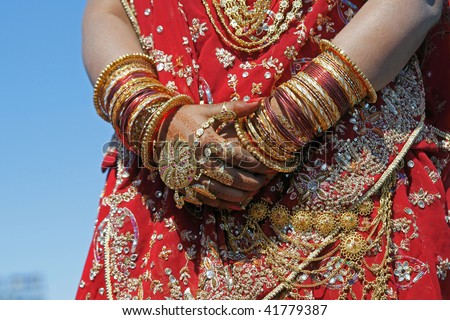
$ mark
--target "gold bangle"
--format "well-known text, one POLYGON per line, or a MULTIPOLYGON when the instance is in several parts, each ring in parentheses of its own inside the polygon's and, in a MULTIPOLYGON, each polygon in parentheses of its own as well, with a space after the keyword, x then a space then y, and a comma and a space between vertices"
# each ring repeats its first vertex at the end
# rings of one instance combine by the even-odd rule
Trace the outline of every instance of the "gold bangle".
POLYGON ((130 117, 127 125, 126 130, 129 135, 128 141, 130 145, 135 151, 139 154, 141 141, 140 139, 142 135, 145 125, 147 121, 157 110, 161 103, 166 101, 170 99, 170 96, 163 94, 156 94, 144 100, 136 109, 130 117))
MULTIPOLYGON (((273 158, 278 161, 283 161, 292 160, 293 156, 289 156, 283 155, 276 150, 276 146, 267 144, 267 140, 269 140, 269 137, 264 138, 258 133, 251 120, 249 116, 244 122, 244 124, 248 130, 249 135, 251 136, 253 140, 257 142, 259 148, 267 155, 268 155, 270 159, 273 158)), ((278 149, 282 144, 278 145, 278 149)))
POLYGON ((302 81, 310 91, 312 93, 316 96, 318 100, 322 102, 323 108, 327 114, 328 122, 328 128, 332 126, 340 119, 340 115, 339 110, 337 106, 334 101, 330 98, 328 94, 312 77, 305 73, 302 73, 302 81))
POLYGON ((128 81, 122 90, 116 93, 111 102, 110 111, 110 121, 115 129, 118 124, 118 119, 120 119, 121 114, 125 111, 123 107, 124 102, 128 99, 131 95, 143 90, 149 90, 157 92, 153 95, 157 95, 161 93, 167 93, 172 91, 166 89, 159 81, 151 78, 139 78, 128 81))
POLYGON ((138 72, 144 72, 149 74, 148 78, 157 79, 149 69, 147 65, 143 66, 139 64, 131 63, 113 71, 107 79, 101 92, 103 97, 103 101, 101 101, 104 107, 107 103, 106 100, 109 95, 112 88, 116 85, 118 81, 131 75, 138 72))
MULTIPOLYGON (((332 126, 332 118, 327 107, 328 107, 322 97, 318 96, 316 92, 309 85, 304 79, 300 79, 298 84, 302 85, 309 94, 312 99, 317 102, 318 109, 313 109, 313 110, 321 121, 320 122, 322 131, 325 131, 332 126)), ((312 106, 311 102, 309 105, 312 106)))
POLYGON ((367 91, 367 96, 365 97, 369 103, 375 103, 377 100, 377 94, 373 87, 373 86, 366 76, 364 74, 348 55, 341 49, 331 42, 327 40, 321 40, 320 47, 322 51, 331 50, 340 56, 342 60, 346 62, 356 73, 361 79, 364 83, 367 91))
POLYGON ((276 162, 265 158, 258 150, 249 140, 246 136, 248 134, 242 129, 243 123, 243 118, 240 119, 236 120, 234 124, 236 132, 241 143, 243 147, 253 155, 254 155, 256 159, 262 162, 266 166, 275 170, 279 172, 291 172, 295 170, 298 166, 300 162, 296 156, 292 162, 286 163, 276 162))
POLYGON ((154 170, 158 168, 150 164, 149 159, 149 147, 150 141, 158 128, 157 128, 162 119, 168 112, 174 108, 184 105, 193 103, 193 99, 189 96, 182 94, 173 97, 162 105, 154 114, 148 125, 149 126, 145 126, 145 132, 142 141, 142 150, 141 154, 144 166, 150 170, 154 170))
POLYGON ((293 101, 295 101, 298 107, 302 107, 301 112, 303 112, 314 128, 321 127, 319 123, 320 123, 321 119, 315 111, 315 108, 310 106, 309 99, 313 99, 311 97, 309 98, 303 94, 301 90, 300 91, 300 86, 297 79, 293 77, 292 79, 284 83, 280 88, 286 92, 293 101))
POLYGON ((314 91, 310 84, 305 81, 304 77, 306 73, 299 73, 293 77, 294 82, 296 87, 298 88, 300 93, 307 97, 307 106, 309 101, 309 107, 313 107, 312 111, 316 114, 316 116, 319 120, 319 122, 323 131, 327 130, 331 125, 331 119, 326 102, 314 91))
POLYGON ((335 61, 327 54, 329 52, 324 52, 313 61, 322 67, 339 83, 340 87, 344 92, 351 106, 355 105, 362 100, 365 91, 363 87, 353 80, 350 76, 353 72, 349 72, 345 70, 335 61))
POLYGON ((132 83, 130 82, 130 86, 123 91, 119 93, 117 97, 114 97, 114 104, 111 105, 110 116, 110 121, 113 126, 116 130, 116 132, 119 127, 119 120, 121 116, 125 110, 124 103, 128 99, 134 94, 143 90, 148 89, 149 85, 147 79, 139 78, 143 81, 137 81, 132 83))
MULTIPOLYGON (((298 148, 294 146, 290 147, 291 146, 286 145, 286 141, 287 137, 277 129, 271 121, 270 121, 265 108, 259 108, 255 113, 255 117, 258 123, 258 126, 261 126, 265 131, 262 136, 266 137, 266 141, 268 140, 273 147, 278 148, 282 148, 285 154, 292 154, 296 152, 298 148)), ((287 130, 291 130, 295 135, 301 135, 289 122, 284 116, 280 115, 276 115, 278 119, 283 125, 287 130)), ((260 130, 257 131, 260 132, 260 130)))
POLYGON ((261 132, 258 125, 255 125, 255 119, 256 121, 262 116, 260 111, 259 113, 255 113, 249 116, 245 120, 245 126, 248 130, 249 135, 251 136, 253 141, 257 141, 258 144, 261 143, 261 148, 265 152, 269 154, 265 149, 269 149, 269 151, 272 151, 280 155, 278 151, 273 150, 279 148, 281 144, 284 139, 279 132, 274 133, 276 128, 267 129, 265 124, 261 126, 267 133, 272 131, 272 134, 266 134, 261 132))
POLYGON ((320 55, 322 61, 318 60, 319 64, 323 67, 340 83, 345 85, 351 89, 347 96, 352 106, 356 105, 358 103, 363 100, 366 95, 366 89, 363 82, 360 79, 350 67, 331 51, 326 51, 320 55))
MULTIPOLYGON (((259 125, 267 131, 262 135, 268 139, 272 138, 275 140, 271 143, 278 149, 282 149, 285 155, 288 154, 290 155, 291 159, 295 157, 294 153, 298 151, 299 148, 283 133, 273 124, 268 115, 266 108, 259 108, 256 113, 257 119, 259 125)), ((289 121, 284 116, 280 115, 276 115, 277 119, 281 122, 281 125, 285 127, 286 130, 290 130, 293 134, 299 137, 303 137, 303 134, 293 127, 289 121)), ((279 107, 282 108, 282 106, 279 107)))
POLYGON ((163 86, 159 82, 155 83, 157 80, 146 78, 138 78, 143 80, 141 81, 137 81, 132 84, 130 80, 130 86, 117 94, 114 98, 113 102, 115 103, 110 106, 111 114, 111 122, 114 126, 117 122, 116 120, 120 117, 124 110, 123 105, 126 100, 132 95, 140 91, 147 90, 154 91, 157 93, 152 94, 152 96, 167 92, 167 90, 163 90, 163 86))
POLYGON ((152 82, 158 82, 155 78, 148 76, 141 76, 137 78, 133 78, 125 83, 121 87, 117 89, 110 101, 108 103, 108 98, 110 97, 111 91, 117 84, 119 80, 129 76, 137 72, 147 72, 148 75, 152 75, 150 74, 147 69, 127 68, 127 70, 120 70, 115 78, 111 77, 105 85, 104 91, 102 91, 103 97, 100 108, 102 109, 104 113, 110 115, 112 107, 117 96, 121 95, 124 89, 128 87, 130 82, 134 80, 141 79, 146 79, 152 82))
POLYGON ((127 82, 119 88, 117 92, 112 98, 109 105, 109 118, 112 123, 113 114, 120 108, 125 100, 133 93, 139 89, 142 89, 149 86, 154 80, 150 78, 135 78, 127 82))
POLYGON ((133 126, 129 126, 129 130, 124 133, 127 137, 127 141, 129 146, 131 150, 137 154, 140 154, 141 147, 141 143, 140 138, 142 136, 142 132, 146 122, 150 119, 157 110, 161 103, 155 103, 142 106, 139 111, 139 112, 135 117, 133 121, 133 126))
POLYGON ((325 118, 326 117, 323 113, 322 106, 321 108, 320 102, 313 98, 309 91, 300 83, 299 79, 295 78, 290 79, 294 81, 288 81, 285 85, 299 98, 304 102, 305 106, 305 110, 312 111, 310 113, 306 113, 310 115, 312 113, 315 117, 309 118, 314 127, 319 128, 315 131, 319 132, 323 131, 327 129, 327 124, 325 118))
POLYGON ((301 111, 305 116, 306 119, 309 120, 310 125, 313 129, 316 133, 320 127, 318 124, 318 120, 315 115, 312 111, 312 109, 308 107, 307 102, 301 95, 301 94, 297 92, 298 90, 293 86, 288 82, 283 83, 279 88, 279 89, 284 91, 295 103, 297 108, 301 109, 301 111))
POLYGON ((110 121, 107 116, 102 110, 100 106, 101 106, 100 100, 102 95, 101 93, 103 90, 105 84, 112 72, 122 66, 135 61, 148 63, 150 69, 156 76, 156 69, 154 69, 154 60, 146 54, 140 53, 130 54, 124 55, 118 58, 106 66, 99 76, 94 87, 94 93, 93 95, 94 105, 99 116, 106 121, 110 121))

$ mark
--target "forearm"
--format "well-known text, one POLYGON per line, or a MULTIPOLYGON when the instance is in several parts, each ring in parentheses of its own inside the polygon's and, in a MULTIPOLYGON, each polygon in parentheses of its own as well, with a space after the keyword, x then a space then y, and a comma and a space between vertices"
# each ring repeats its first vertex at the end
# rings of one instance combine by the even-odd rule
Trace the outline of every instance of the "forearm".
POLYGON ((121 4, 119 0, 89 0, 87 4, 83 21, 83 59, 87 72, 92 83, 94 83, 101 72, 111 61, 124 54, 140 52, 142 51, 140 44, 121 4))
POLYGON ((333 42, 347 53, 373 84, 375 89, 379 90, 389 83, 402 69, 423 41, 427 33, 439 19, 444 0, 369 0, 361 9, 347 26, 338 33, 333 42))
MULTIPOLYGON (((254 117, 241 120, 236 125, 236 130, 242 132, 243 128, 249 128, 250 141, 257 141, 259 148, 254 151, 255 155, 262 152, 274 157, 280 162, 287 159, 293 162, 296 158, 295 153, 315 137, 335 125, 348 109, 364 100, 374 103, 377 99, 376 91, 387 85, 402 69, 423 41, 429 30, 439 19, 442 8, 443 0, 435 0, 431 3, 426 0, 369 0, 346 27, 339 32, 333 40, 334 44, 325 40, 320 42, 320 46, 323 52, 312 60, 304 69, 288 81, 282 84, 274 91, 272 96, 265 99, 254 117), (272 132, 275 138, 265 141, 263 131, 259 131, 258 124, 266 128, 265 132, 272 132), (281 143, 288 140, 286 146, 281 143)), ((291 168, 278 163, 267 165, 279 171, 291 168)), ((246 136, 242 133, 241 143, 246 143, 246 136)))

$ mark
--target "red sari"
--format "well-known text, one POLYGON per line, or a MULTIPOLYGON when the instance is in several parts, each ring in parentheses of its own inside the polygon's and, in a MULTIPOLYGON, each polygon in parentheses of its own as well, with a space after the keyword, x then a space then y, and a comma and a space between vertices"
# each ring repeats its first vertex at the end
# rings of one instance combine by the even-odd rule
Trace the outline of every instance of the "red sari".
MULTIPOLYGON (((279 227, 270 219, 248 224, 248 212, 221 213, 209 207, 176 209, 172 194, 156 174, 139 167, 137 157, 125 151, 119 140, 112 146, 103 163, 107 176, 94 235, 76 299, 333 299, 337 298, 392 299, 448 299, 450 295, 450 238, 448 204, 450 199, 449 152, 450 96, 448 88, 449 26, 449 3, 446 3, 441 23, 431 32, 421 49, 394 81, 381 91, 377 103, 358 106, 344 117, 314 148, 310 148, 307 159, 297 171, 288 175, 280 174, 255 198, 254 203, 262 199, 273 208, 278 205, 293 210, 304 210, 318 215, 333 212, 347 212, 366 203, 369 212, 358 211, 358 232, 365 240, 370 238, 361 257, 355 258, 342 248, 349 239, 341 230, 334 233, 336 241, 327 242, 331 236, 321 236, 313 232, 301 233, 290 225, 279 227), (278 253, 286 259, 277 259, 278 253)), ((198 103, 216 103, 235 99, 252 100, 268 95, 275 86, 288 79, 319 53, 318 40, 335 37, 365 1, 331 0, 303 1, 303 11, 275 44, 256 54, 243 54, 228 46, 217 33, 200 0, 122 1, 144 49, 156 59, 160 82, 192 97, 198 103)))

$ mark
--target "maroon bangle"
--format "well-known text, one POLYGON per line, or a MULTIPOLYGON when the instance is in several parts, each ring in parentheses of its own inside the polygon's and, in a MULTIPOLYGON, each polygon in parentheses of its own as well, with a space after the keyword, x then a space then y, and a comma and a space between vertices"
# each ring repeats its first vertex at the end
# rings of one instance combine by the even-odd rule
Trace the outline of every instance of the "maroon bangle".
POLYGON ((157 92, 153 90, 144 89, 139 92, 135 95, 129 98, 124 104, 124 110, 120 115, 119 120, 116 127, 120 128, 120 134, 122 134, 124 138, 123 141, 125 146, 129 148, 129 142, 127 138, 128 121, 130 116, 142 102, 148 97, 155 94, 157 92))
POLYGON ((276 93, 276 97, 281 106, 283 106, 285 110, 288 114, 291 119, 294 123, 294 126, 298 127, 301 131, 307 132, 312 131, 312 126, 310 122, 306 117, 301 111, 300 107, 297 102, 296 103, 285 90, 281 88, 279 88, 276 93))
POLYGON ((119 89, 128 82, 133 79, 141 78, 152 77, 151 73, 142 71, 138 71, 140 72, 134 72, 125 76, 117 81, 113 86, 109 94, 106 98, 106 104, 104 108, 108 115, 109 113, 110 115, 110 105, 113 98, 119 89))
POLYGON ((280 88, 275 92, 276 96, 285 108, 286 111, 294 122, 294 126, 298 127, 306 137, 308 139, 312 139, 314 136, 314 127, 310 120, 306 116, 302 111, 301 107, 305 107, 306 106, 301 106, 296 102, 288 95, 286 91, 280 88))
POLYGON ((270 98, 266 98, 264 101, 264 108, 266 111, 270 121, 283 136, 293 142, 299 147, 301 147, 305 144, 303 140, 302 141, 300 137, 298 137, 287 129, 281 122, 273 110, 270 104, 270 98))
POLYGON ((339 109, 340 115, 350 108, 350 103, 346 94, 341 88, 340 84, 335 80, 333 76, 329 73, 321 66, 312 61, 305 70, 304 72, 308 74, 315 79, 320 86, 325 90, 335 103, 339 109))
MULTIPOLYGON (((157 91, 149 89, 144 89, 133 99, 129 103, 129 105, 125 104, 126 108, 130 108, 133 110, 137 108, 145 99, 154 95, 158 93, 157 91)), ((126 126, 127 125, 123 126, 124 130, 128 129, 127 128, 126 126)))
MULTIPOLYGON (((147 88, 139 91, 132 95, 126 100, 125 101, 122 106, 122 111, 119 115, 118 120, 119 118, 118 125, 118 126, 122 128, 123 121, 121 120, 127 120, 124 118, 126 118, 124 114, 126 110, 133 110, 146 98, 153 95, 157 94, 158 92, 154 90, 148 89, 147 88)), ((124 127, 123 127, 124 130, 126 128, 124 127)))
POLYGON ((114 128, 120 128, 121 119, 124 112, 129 106, 134 101, 148 89, 142 89, 133 93, 128 97, 127 98, 120 107, 120 110, 117 111, 119 112, 115 114, 113 118, 111 118, 111 124, 112 124, 114 128))
MULTIPOLYGON (((280 125, 276 128, 280 131, 280 126, 284 129, 281 132, 286 139, 293 141, 297 141, 297 137, 291 132, 286 129, 281 123, 276 115, 274 115, 273 111, 270 107, 270 110, 267 110, 267 114, 269 118, 270 121, 275 125, 279 124, 280 125), (273 119, 273 117, 274 119, 275 117, 276 121, 275 124, 273 119)), ((276 92, 274 94, 275 101, 276 100, 279 107, 284 109, 287 114, 288 112, 289 118, 292 118, 292 114, 288 111, 291 105, 291 103, 287 101, 276 92)))

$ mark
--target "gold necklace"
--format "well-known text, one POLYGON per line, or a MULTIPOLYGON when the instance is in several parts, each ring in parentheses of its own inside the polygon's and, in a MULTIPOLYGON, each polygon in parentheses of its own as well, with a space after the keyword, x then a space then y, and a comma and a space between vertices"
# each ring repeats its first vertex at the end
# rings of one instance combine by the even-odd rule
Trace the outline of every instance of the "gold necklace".
POLYGON ((254 9, 250 10, 244 0, 235 1, 231 0, 222 0, 219 5, 217 1, 213 1, 213 5, 214 5, 218 14, 221 14, 221 8, 223 8, 225 14, 228 18, 230 22, 230 26, 234 28, 237 36, 247 36, 252 34, 262 24, 266 17, 266 14, 270 8, 271 0, 257 0, 254 4, 254 9))
POLYGON ((301 0, 293 0, 290 11, 286 12, 289 7, 289 0, 281 0, 278 12, 274 14, 274 23, 269 26, 263 26, 264 22, 267 18, 271 1, 265 0, 257 0, 254 6, 254 10, 250 10, 246 5, 244 0, 236 2, 229 0, 211 0, 219 21, 214 18, 207 0, 201 0, 204 6, 207 14, 216 32, 223 41, 235 50, 250 53, 260 51, 278 41, 282 34, 288 30, 290 24, 298 15, 303 5, 301 0), (265 35, 261 37, 258 35, 258 31, 265 32, 265 35), (220 29, 219 24, 221 24, 226 34, 220 29), (226 18, 231 22, 226 23, 226 18), (234 29, 232 30, 229 25, 234 29))

